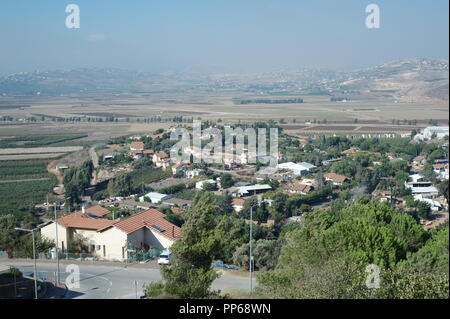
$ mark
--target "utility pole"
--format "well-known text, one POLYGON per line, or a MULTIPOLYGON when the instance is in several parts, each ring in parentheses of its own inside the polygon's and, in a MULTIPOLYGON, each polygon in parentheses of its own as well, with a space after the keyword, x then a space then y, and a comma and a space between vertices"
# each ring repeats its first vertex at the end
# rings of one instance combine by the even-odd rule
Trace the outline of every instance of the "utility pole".
POLYGON ((135 287, 135 291, 136 299, 138 299, 137 284, 137 280, 134 281, 135 287))
POLYGON ((60 271, 59 264, 59 249, 58 244, 59 246, 58 237, 58 225, 56 220, 57 218, 56 206, 56 202, 55 201, 54 210, 54 216, 55 220, 54 221, 55 225, 55 229, 56 247, 55 245, 56 253, 57 271, 57 276, 56 278, 58 286, 60 283, 60 271))
POLYGON ((36 257, 35 239, 35 236, 34 229, 31 231, 32 235, 33 250, 34 266, 34 277, 35 295, 35 299, 38 299, 37 284, 37 274, 36 257))
MULTIPOLYGON (((258 197, 258 202, 256 205, 252 205, 250 208, 250 227, 249 246, 249 262, 250 282, 250 295, 252 295, 253 291, 253 276, 254 260, 252 252, 252 240, 253 234, 252 236, 253 220, 253 207, 257 205, 259 208, 260 203, 260 199, 258 197)), ((256 197, 256 191, 255 189, 254 194, 256 197)))
POLYGON ((253 276, 253 264, 252 245, 252 224, 253 226, 252 214, 253 206, 251 206, 250 209, 250 233, 249 244, 250 248, 249 255, 249 263, 250 281, 250 295, 252 295, 253 287, 253 282, 252 284, 253 276))
POLYGON ((70 213, 70 201, 71 197, 67 197, 66 200, 67 205, 68 203, 68 212, 66 213, 70 213))

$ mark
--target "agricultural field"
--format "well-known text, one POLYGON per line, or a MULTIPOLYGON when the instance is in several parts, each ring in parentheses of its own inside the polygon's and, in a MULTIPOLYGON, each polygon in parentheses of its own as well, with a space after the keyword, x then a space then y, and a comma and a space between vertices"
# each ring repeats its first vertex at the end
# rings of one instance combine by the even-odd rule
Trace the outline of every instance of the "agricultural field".
POLYGON ((67 135, 63 136, 59 135, 45 135, 43 136, 23 136, 6 138, 0 139, 0 149, 5 148, 16 148, 39 147, 44 146, 71 141, 87 137, 87 135, 67 135))
POLYGON ((55 184, 56 180, 54 175, 47 172, 48 159, 36 159, 32 160, 24 160, 4 161, 0 162, 0 215, 5 214, 15 214, 18 218, 22 218, 27 215, 27 211, 31 205, 44 202, 55 184))

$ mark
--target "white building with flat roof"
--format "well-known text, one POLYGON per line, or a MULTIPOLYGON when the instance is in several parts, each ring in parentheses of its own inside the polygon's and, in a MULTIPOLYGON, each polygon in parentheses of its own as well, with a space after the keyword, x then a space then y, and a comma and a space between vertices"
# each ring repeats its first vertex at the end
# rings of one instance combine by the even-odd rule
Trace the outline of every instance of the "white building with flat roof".
POLYGON ((449 136, 449 126, 433 126, 431 127, 427 127, 423 129, 421 133, 414 136, 415 141, 416 140, 421 140, 430 139, 435 135, 437 139, 442 139, 446 136, 449 136))
POLYGON ((270 185, 266 184, 257 184, 255 185, 244 186, 238 187, 237 186, 236 191, 235 193, 239 196, 243 196, 254 195, 259 193, 268 191, 272 189, 272 187, 270 185))
POLYGON ((162 201, 167 200, 171 198, 171 196, 164 194, 152 192, 148 193, 143 196, 139 197, 139 201, 142 202, 146 201, 145 200, 145 197, 149 198, 150 200, 153 204, 157 204, 161 202, 162 201))
POLYGON ((317 168, 315 165, 305 162, 296 163, 292 162, 289 162, 285 163, 279 164, 276 166, 280 169, 288 170, 292 172, 293 174, 298 175, 304 175, 317 168))

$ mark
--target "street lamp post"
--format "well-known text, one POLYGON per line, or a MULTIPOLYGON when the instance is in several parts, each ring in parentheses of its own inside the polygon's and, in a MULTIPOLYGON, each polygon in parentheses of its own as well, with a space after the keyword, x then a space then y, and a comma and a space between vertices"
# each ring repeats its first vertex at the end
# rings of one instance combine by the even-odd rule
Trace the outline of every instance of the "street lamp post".
POLYGON ((252 295, 253 287, 253 282, 252 284, 253 276, 253 264, 252 245, 252 227, 253 223, 252 218, 252 214, 253 206, 251 206, 250 209, 250 233, 249 244, 250 248, 249 255, 249 263, 250 281, 250 295, 252 295))
POLYGON ((66 213, 70 213, 70 201, 67 200, 69 200, 71 199, 71 197, 67 197, 66 200, 67 205, 68 204, 68 212, 66 213), (69 202, 67 204, 67 202, 67 201, 69 202))
MULTIPOLYGON (((250 282, 250 295, 252 295, 253 291, 253 275, 254 261, 252 253, 252 238, 253 214, 253 208, 254 206, 258 206, 259 208, 260 202, 260 198, 258 198, 258 202, 257 204, 250 206, 250 230, 249 247, 250 245, 249 254, 249 262, 250 282)), ((254 191, 254 195, 256 196, 256 191, 254 191)))
POLYGON ((35 233, 34 233, 37 228, 31 230, 20 228, 14 228, 19 231, 30 232, 32 233, 33 254, 34 264, 34 277, 35 295, 35 299, 38 299, 37 280, 37 274, 36 257, 35 238, 35 233))
POLYGON ((54 210, 54 214, 55 222, 54 220, 55 226, 55 232, 56 243, 55 247, 56 253, 57 271, 57 274, 56 279, 58 286, 60 283, 60 272, 59 263, 59 259, 58 234, 58 225, 56 221, 57 217, 56 207, 56 203, 55 201, 54 210))

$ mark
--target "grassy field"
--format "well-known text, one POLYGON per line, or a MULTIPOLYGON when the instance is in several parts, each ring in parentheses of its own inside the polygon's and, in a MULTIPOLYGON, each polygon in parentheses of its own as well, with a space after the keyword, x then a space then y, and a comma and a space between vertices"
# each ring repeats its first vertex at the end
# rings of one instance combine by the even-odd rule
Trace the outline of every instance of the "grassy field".
POLYGON ((13 214, 20 218, 26 215, 27 208, 32 204, 44 202, 47 194, 51 191, 56 181, 55 176, 47 172, 46 168, 48 161, 47 159, 39 159, 37 160, 26 160, 2 161, 0 165, 0 214, 13 214))

